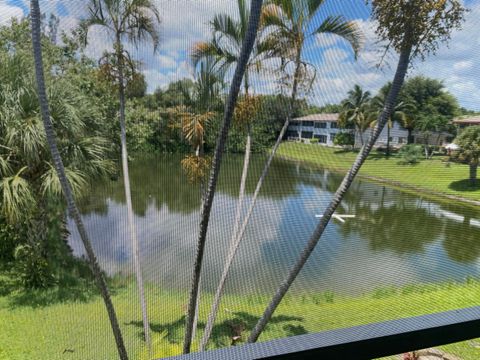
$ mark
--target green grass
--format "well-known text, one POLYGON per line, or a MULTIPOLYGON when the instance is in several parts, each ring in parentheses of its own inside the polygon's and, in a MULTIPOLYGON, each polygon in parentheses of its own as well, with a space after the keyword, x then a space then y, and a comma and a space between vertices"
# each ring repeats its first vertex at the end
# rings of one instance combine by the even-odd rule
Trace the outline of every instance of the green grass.
MULTIPOLYGON (((468 184, 469 169, 467 165, 455 163, 446 163, 440 158, 434 158, 430 160, 422 160, 414 165, 404 165, 400 163, 402 159, 397 154, 387 159, 383 153, 372 152, 360 171, 360 175, 373 177, 393 182, 398 186, 406 185, 411 188, 413 187, 433 193, 445 194, 472 200, 480 201, 480 186, 473 188, 468 184)), ((278 155, 289 159, 298 160, 333 170, 344 171, 350 168, 357 155, 355 152, 343 151, 339 149, 322 146, 290 142, 282 143, 278 151, 278 155)))
MULTIPOLYGON (((381 289, 357 298, 340 297, 332 293, 295 295, 286 297, 274 315, 272 321, 261 337, 261 341, 295 335, 431 313, 478 305, 480 293, 480 282, 472 280, 463 284, 423 285, 411 286, 399 289, 381 289)), ((18 305, 15 294, 0 296, 0 360, 39 359, 116 359, 116 352, 113 339, 101 299, 96 297, 83 302, 67 302, 38 307, 18 305)), ((183 339, 184 311, 188 294, 166 292, 149 285, 147 292, 151 325, 156 343, 162 346, 156 350, 156 356, 160 357, 168 351, 170 355, 181 349, 179 345, 183 339)), ((229 346, 232 326, 245 326, 243 337, 247 335, 266 305, 269 296, 249 295, 239 296, 227 295, 224 300, 213 333, 212 347, 229 346)), ((129 285, 117 291, 113 298, 128 350, 132 359, 142 358, 141 315, 134 286, 129 285)), ((472 341, 446 346, 445 350, 467 360, 480 359, 480 351, 472 341)), ((200 328, 204 323, 211 297, 206 294, 202 299, 200 328)))

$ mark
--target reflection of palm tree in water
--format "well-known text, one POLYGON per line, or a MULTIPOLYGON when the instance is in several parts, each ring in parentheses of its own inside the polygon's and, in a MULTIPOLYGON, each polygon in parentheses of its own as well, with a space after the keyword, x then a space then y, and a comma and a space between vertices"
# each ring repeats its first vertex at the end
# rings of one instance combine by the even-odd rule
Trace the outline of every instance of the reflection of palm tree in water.
MULTIPOLYGON (((165 155, 152 158, 138 158, 130 164, 130 179, 132 186, 134 212, 138 216, 144 217, 149 206, 153 205, 158 210, 165 206, 172 212, 183 214, 189 214, 199 209, 201 201, 199 186, 188 182, 180 164, 181 155, 165 155)), ((301 179, 294 174, 294 165, 285 161, 278 160, 273 163, 271 169, 271 175, 265 182, 261 197, 272 199, 279 199, 298 194, 296 185, 301 179)), ((82 215, 94 213, 107 216, 108 210, 107 200, 111 199, 117 203, 124 204, 125 200, 122 181, 121 177, 117 180, 109 180, 95 183, 90 194, 81 203, 82 215)), ((225 158, 219 182, 219 192, 234 197, 238 196, 238 187, 233 179, 239 179, 241 175, 241 164, 244 159, 240 156, 229 156, 225 158)), ((248 178, 246 186, 246 194, 252 194, 263 163, 263 156, 252 156, 250 171, 252 176, 248 178)))
POLYGON ((353 211, 357 217, 356 221, 350 221, 343 225, 340 230, 344 236, 353 235, 357 235, 368 242, 371 249, 376 251, 391 250, 398 254, 420 253, 424 251, 426 246, 438 239, 442 232, 443 226, 443 222, 433 214, 426 209, 417 207, 415 202, 410 201, 412 198, 406 195, 400 194, 395 197, 395 201, 390 205, 385 205, 386 189, 383 189, 379 202, 366 200, 354 206, 353 211))
POLYGON ((461 263, 471 263, 477 260, 480 256, 480 228, 470 225, 470 216, 465 216, 463 223, 450 220, 446 220, 446 225, 445 236, 443 244, 444 248, 450 259, 454 260, 461 263))

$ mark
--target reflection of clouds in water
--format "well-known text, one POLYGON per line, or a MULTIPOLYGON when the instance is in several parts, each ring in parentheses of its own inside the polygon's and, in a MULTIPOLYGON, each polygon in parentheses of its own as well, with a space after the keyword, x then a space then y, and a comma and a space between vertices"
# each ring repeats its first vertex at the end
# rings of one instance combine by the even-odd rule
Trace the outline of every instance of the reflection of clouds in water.
MULTIPOLYGON (((382 286, 461 279, 468 275, 477 275, 480 270, 476 255, 466 254, 462 247, 466 241, 474 241, 478 212, 472 209, 429 201, 372 183, 356 181, 341 204, 341 213, 357 214, 357 218, 342 224, 332 221, 294 285, 297 291, 333 291, 343 293, 358 293, 382 286), (452 236, 460 232, 463 240, 456 241, 452 236), (462 225, 464 219, 469 219, 471 225, 462 225)), ((305 171, 298 167, 295 178, 275 177, 285 186, 275 185, 260 197, 233 265, 226 291, 251 292, 271 292, 276 288, 296 260, 318 223, 315 214, 322 213, 341 179, 326 172, 305 171)), ((188 212, 177 212, 172 205, 190 199, 195 192, 179 194, 167 192, 170 202, 157 202, 165 196, 164 192, 155 193, 135 218, 145 279, 165 287, 186 288, 190 282, 200 217, 198 205, 189 208, 188 212)), ((83 216, 102 267, 110 274, 120 273, 131 274, 133 270, 130 241, 127 230, 125 205, 110 199, 106 199, 106 213, 83 216)), ((202 286, 213 292, 221 273, 231 235, 237 202, 236 192, 232 190, 228 193, 218 192, 213 206, 204 261, 202 286)), ((83 248, 71 221, 72 235, 70 242, 76 255, 83 254, 83 248)), ((277 174, 292 174, 291 164, 283 164, 291 169, 277 168, 277 174)), ((248 208, 252 193, 245 198, 244 214, 248 208)))
MULTIPOLYGON (((170 212, 165 206, 158 210, 153 206, 149 206, 144 217, 135 217, 145 280, 166 286, 183 287, 188 286, 190 280, 199 223, 199 210, 187 215, 170 212)), ((277 214, 281 211, 278 202, 260 198, 254 214, 233 264, 230 282, 237 289, 242 288, 249 289, 253 278, 261 282, 262 266, 262 243, 275 240, 280 219, 277 214)), ((133 272, 133 263, 131 257, 131 246, 125 219, 125 206, 108 200, 108 216, 90 215, 83 217, 88 233, 93 236, 94 247, 102 267, 110 274, 121 273, 129 274, 133 272)), ((235 209, 237 201, 227 195, 218 194, 212 210, 204 261, 203 284, 210 290, 215 287, 221 272, 231 234, 235 209)), ((84 250, 76 231, 72 231, 70 243, 76 255, 84 254, 84 250)), ((69 222, 70 228, 74 228, 73 223, 69 222)), ((251 199, 247 197, 247 204, 251 199)))

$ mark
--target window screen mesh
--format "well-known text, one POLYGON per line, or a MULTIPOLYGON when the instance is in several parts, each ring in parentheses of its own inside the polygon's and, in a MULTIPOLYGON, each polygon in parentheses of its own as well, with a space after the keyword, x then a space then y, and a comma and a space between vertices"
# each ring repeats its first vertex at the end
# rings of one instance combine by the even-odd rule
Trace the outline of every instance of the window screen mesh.
MULTIPOLYGON (((79 213, 108 287, 129 359, 163 358, 183 353, 186 324, 193 322, 192 352, 243 344, 310 241, 348 170, 373 136, 377 136, 365 163, 344 195, 314 249, 260 335, 262 341, 451 310, 478 305, 480 244, 480 189, 476 174, 480 153, 480 87, 477 62, 479 1, 463 0, 466 11, 448 43, 439 42, 437 53, 414 57, 393 107, 386 106, 400 55, 378 34, 379 22, 372 17, 372 6, 383 1, 265 1, 257 38, 242 78, 221 161, 214 155, 222 129, 249 24, 250 1, 244 0, 141 0, 40 1, 42 51, 47 99, 56 139, 79 213), (195 315, 190 311, 192 281, 205 200, 212 194, 195 315), (230 267, 207 345, 203 340, 213 300, 233 242, 241 233, 238 247, 230 267), (145 340, 144 319, 148 320, 151 353, 145 340), (142 312, 139 273, 147 311, 142 312), (213 191, 211 177, 217 169, 218 180, 213 191), (121 138, 123 112, 127 137, 121 138), (384 108, 393 110, 381 123, 384 108), (131 207, 125 193, 130 186, 131 207)), ((32 51, 30 1, 0 0, 0 359, 118 359, 117 344, 74 217, 69 212, 43 127, 32 51)), ((476 340, 433 349, 465 359, 480 359, 476 340)))

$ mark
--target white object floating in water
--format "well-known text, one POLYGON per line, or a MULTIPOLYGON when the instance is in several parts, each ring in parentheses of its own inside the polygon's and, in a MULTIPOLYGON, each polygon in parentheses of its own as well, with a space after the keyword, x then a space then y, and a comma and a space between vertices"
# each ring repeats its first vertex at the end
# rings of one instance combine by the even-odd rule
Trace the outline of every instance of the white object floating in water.
MULTIPOLYGON (((333 218, 338 220, 343 223, 345 223, 345 219, 348 218, 353 218, 357 217, 354 215, 343 215, 333 214, 332 216, 333 218)), ((321 218, 324 216, 322 215, 315 215, 316 218, 321 218)))

